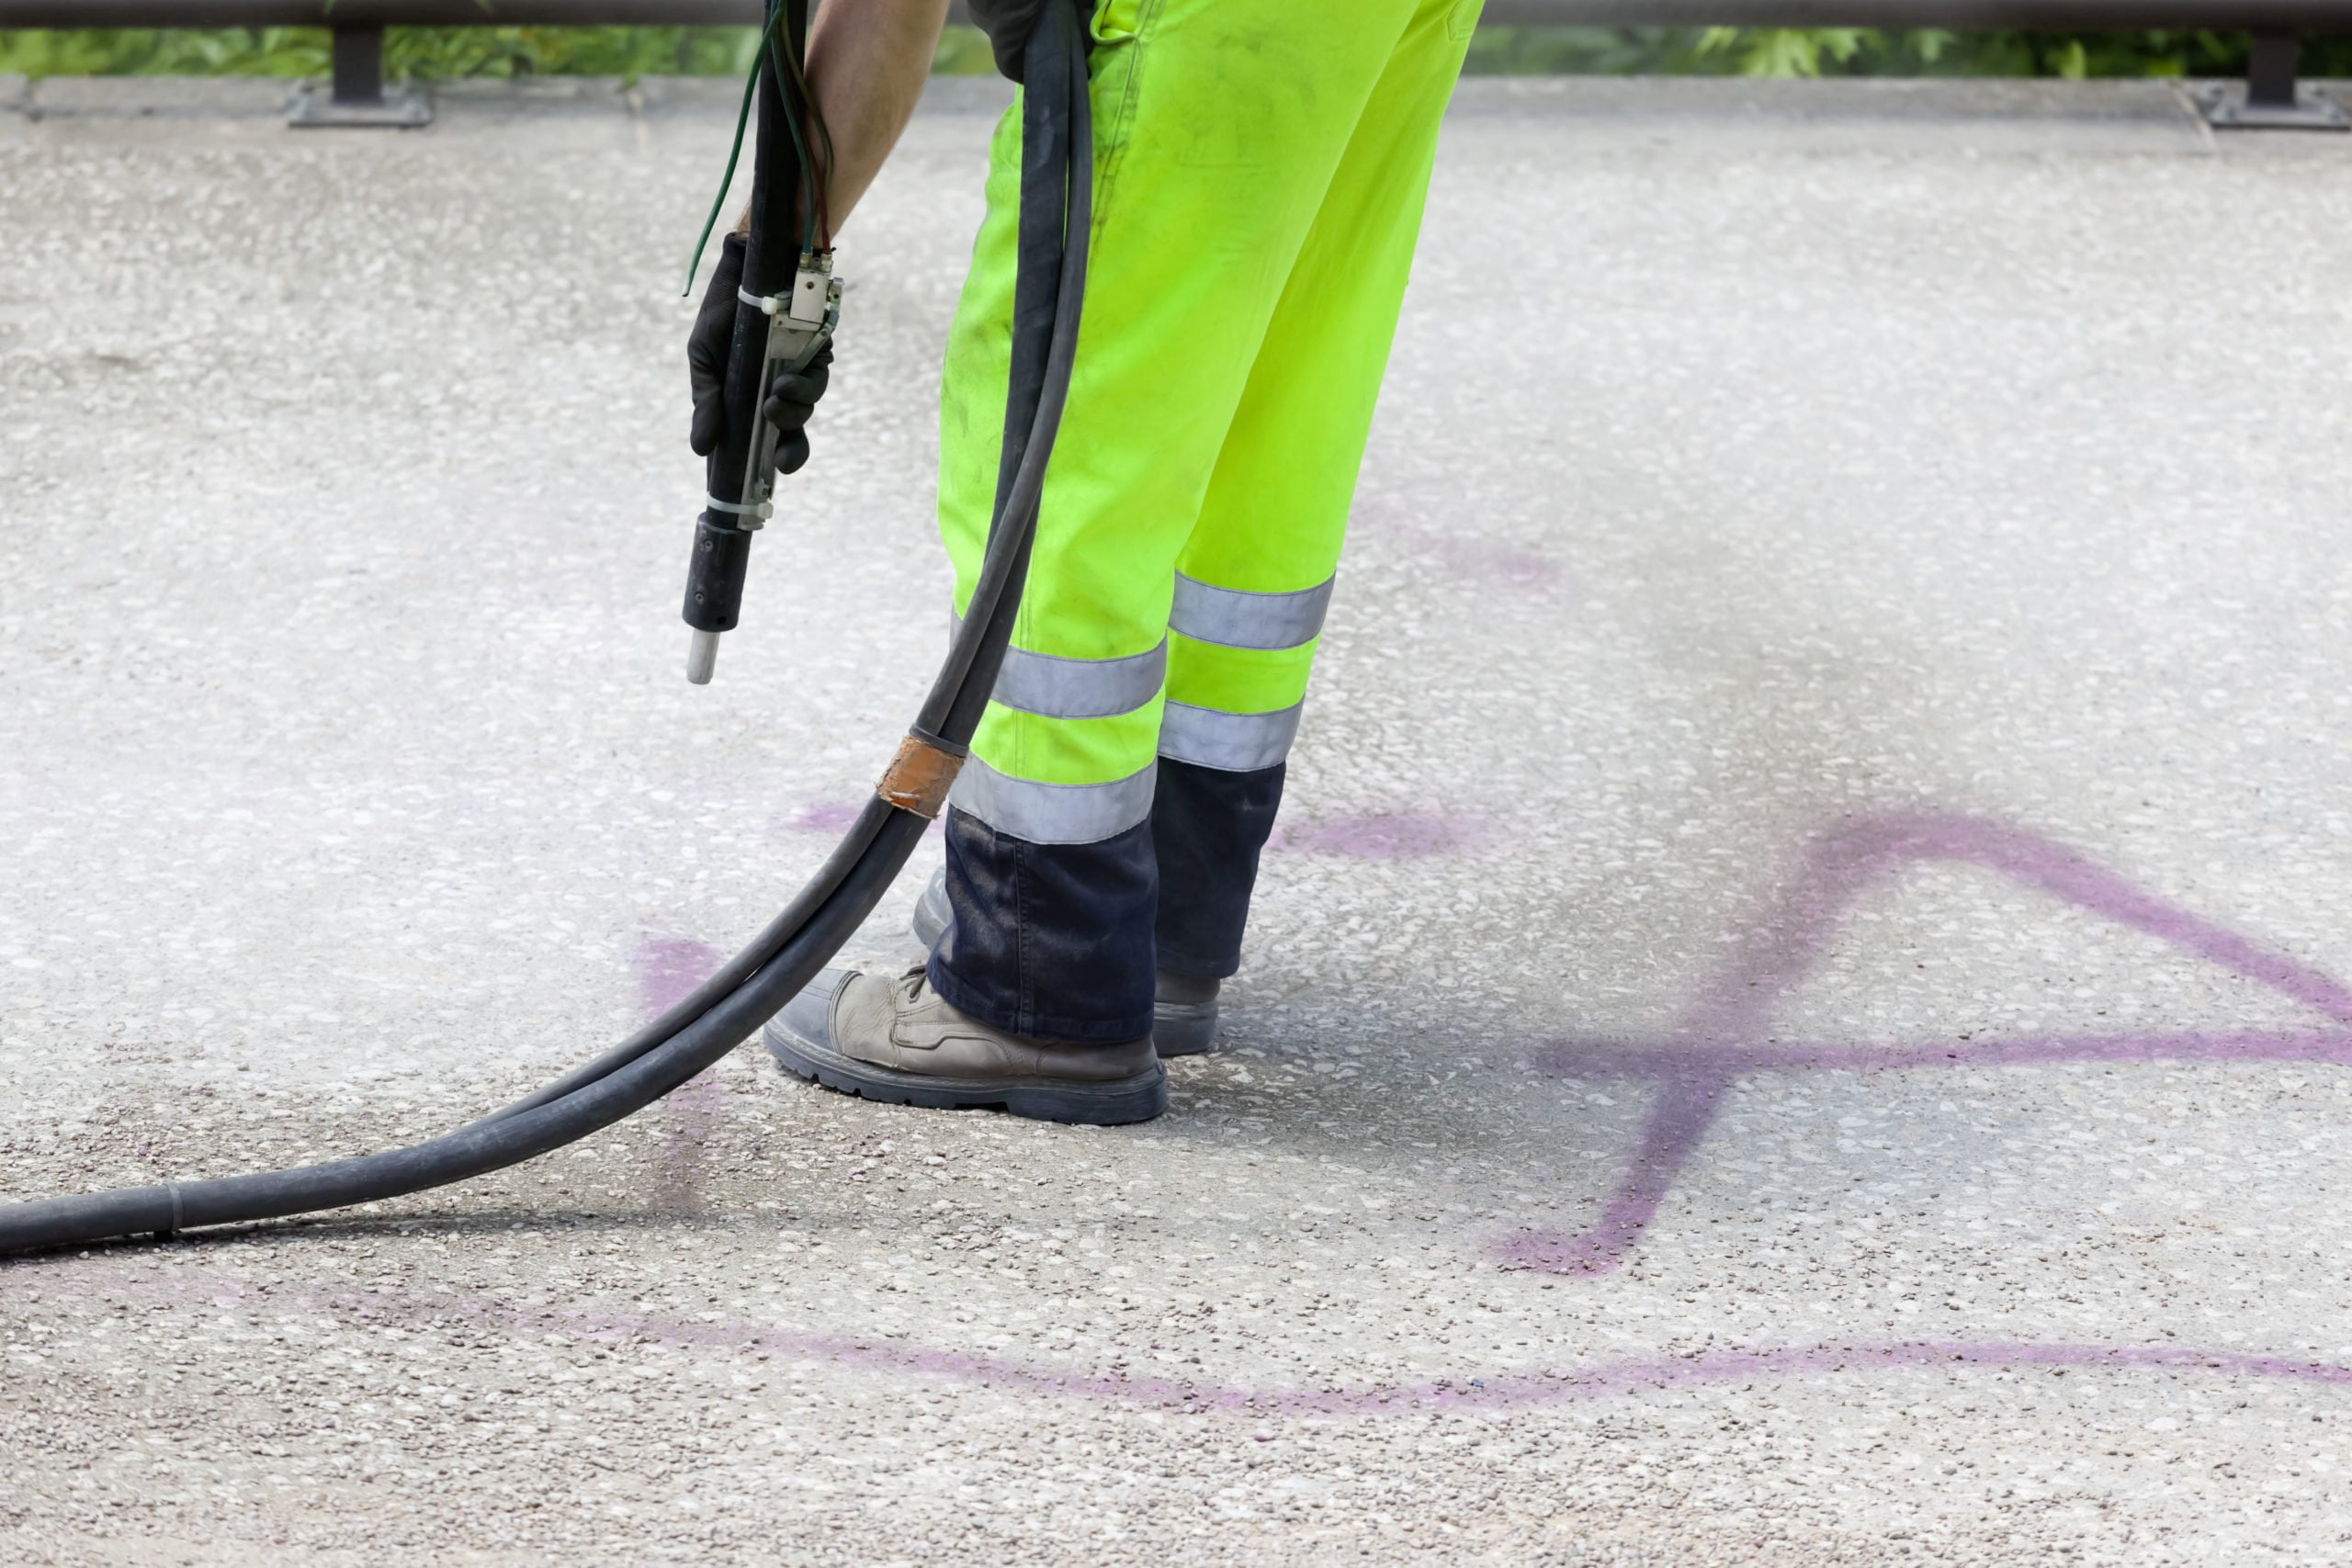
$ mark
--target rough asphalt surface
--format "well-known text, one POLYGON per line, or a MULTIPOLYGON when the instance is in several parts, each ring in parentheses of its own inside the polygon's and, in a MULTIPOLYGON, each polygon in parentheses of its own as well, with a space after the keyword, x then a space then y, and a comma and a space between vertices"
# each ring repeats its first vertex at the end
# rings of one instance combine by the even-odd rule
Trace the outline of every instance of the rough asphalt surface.
MULTIPOLYGON (((1294 785, 1220 1055, 1178 1063, 1166 1120, 1112 1133, 872 1106, 783 1078, 752 1045, 653 1112, 498 1179, 317 1221, 0 1264, 0 1561, 71 1563, 2339 1563, 2352 1556, 2352 682, 2346 680, 2352 137, 2207 137, 2167 87, 1757 86, 1474 84, 1453 118, 1294 785)), ((445 1130, 601 1049, 742 940, 812 867, 879 770, 943 641, 945 574, 928 525, 935 363, 970 235, 992 89, 945 86, 843 242, 849 318, 812 464, 754 556, 752 600, 707 690, 686 685, 676 604, 699 474, 685 448, 680 262, 723 152, 724 85, 452 91, 424 134, 288 133, 268 85, 0 85, 0 1195, 24 1197, 342 1156, 445 1130)), ((899 957, 911 875, 859 943, 899 957)))

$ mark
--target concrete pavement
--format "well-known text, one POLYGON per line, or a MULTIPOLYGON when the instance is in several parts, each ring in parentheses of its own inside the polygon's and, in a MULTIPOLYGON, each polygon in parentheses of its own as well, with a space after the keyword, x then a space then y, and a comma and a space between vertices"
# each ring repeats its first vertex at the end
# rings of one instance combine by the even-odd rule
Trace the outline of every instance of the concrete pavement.
MULTIPOLYGON (((2352 1551, 2352 934, 2346 554, 2352 137, 2209 137, 2166 85, 1474 83, 1456 109, 1282 829, 1221 1054, 1177 1065, 1168 1119, 1109 1133, 868 1106, 781 1078, 755 1047, 623 1128, 501 1178, 315 1223, 0 1265, 0 1562, 94 1563, 616 1562, 2333 1563, 2352 1551)), ((712 687, 687 687, 675 604, 698 479, 684 446, 679 266, 725 144, 724 87, 558 83, 450 92, 426 134, 287 133, 252 85, 0 85, 0 1196, 25 1197, 358 1152, 448 1127, 598 1051, 743 940, 815 864, 886 757, 941 645, 945 574, 928 526, 935 364, 972 226, 992 86, 945 83, 842 243, 852 285, 836 383, 712 687)), ((900 957, 913 874, 858 944, 900 957)))

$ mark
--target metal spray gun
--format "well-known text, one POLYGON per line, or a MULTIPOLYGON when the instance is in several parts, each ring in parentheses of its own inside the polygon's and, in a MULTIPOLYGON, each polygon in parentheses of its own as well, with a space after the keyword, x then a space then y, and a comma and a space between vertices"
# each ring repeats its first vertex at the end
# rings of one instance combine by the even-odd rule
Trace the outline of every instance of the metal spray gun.
POLYGON ((707 459, 707 499, 696 526, 682 615, 694 631, 686 670, 690 682, 707 684, 713 675, 720 635, 738 626, 752 536, 774 515, 775 457, 780 435, 764 412, 769 389, 778 376, 803 372, 830 343, 838 321, 841 294, 830 251, 803 246, 810 229, 795 230, 805 203, 816 200, 814 171, 799 127, 808 123, 803 81, 797 69, 786 80, 781 51, 797 62, 804 52, 809 0, 772 0, 756 80, 758 113, 750 227, 725 380, 726 435, 707 459))

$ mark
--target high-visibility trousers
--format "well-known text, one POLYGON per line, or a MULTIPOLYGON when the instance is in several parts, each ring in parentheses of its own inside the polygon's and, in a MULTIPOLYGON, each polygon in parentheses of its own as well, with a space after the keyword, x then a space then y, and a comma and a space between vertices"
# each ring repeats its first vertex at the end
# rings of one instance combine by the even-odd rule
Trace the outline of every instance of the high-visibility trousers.
MULTIPOLYGON (((1045 483, 1027 584, 1001 679, 950 801, 948 886, 956 920, 931 963, 932 981, 950 1002, 1002 1029, 1056 1040, 1124 1040, 1148 1030, 1154 967, 1221 976, 1238 962, 1241 919, 1300 714, 1419 230, 1439 130, 1481 0, 1101 0, 1091 24, 1096 188, 1089 278, 1072 384, 1045 483)), ((1022 115, 1016 103, 992 141, 985 216, 948 346, 941 401, 940 517, 962 615, 978 569, 997 487, 1015 281, 1022 115)))

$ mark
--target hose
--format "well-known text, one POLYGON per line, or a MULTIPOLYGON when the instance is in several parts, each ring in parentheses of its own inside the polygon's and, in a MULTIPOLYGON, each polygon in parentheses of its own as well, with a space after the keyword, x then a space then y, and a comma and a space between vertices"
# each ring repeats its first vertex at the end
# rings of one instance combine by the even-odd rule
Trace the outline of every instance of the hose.
MULTIPOLYGON (((808 985, 871 913, 920 840, 928 818, 876 795, 812 879, 759 935, 687 998, 603 1056, 495 1113, 438 1138, 392 1151, 286 1170, 52 1199, 0 1209, 0 1254, 295 1215, 399 1197, 507 1168, 585 1137, 649 1106, 718 1061, 808 985)), ((910 732, 923 743, 961 757, 983 713, 1017 613, 1046 471, 1068 395, 1081 313, 1091 215, 1091 130, 1085 51, 1073 6, 1047 6, 1032 41, 1023 109, 1024 152, 1012 374, 1008 385, 1005 462, 985 556, 965 619, 910 732)))

